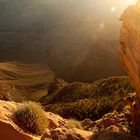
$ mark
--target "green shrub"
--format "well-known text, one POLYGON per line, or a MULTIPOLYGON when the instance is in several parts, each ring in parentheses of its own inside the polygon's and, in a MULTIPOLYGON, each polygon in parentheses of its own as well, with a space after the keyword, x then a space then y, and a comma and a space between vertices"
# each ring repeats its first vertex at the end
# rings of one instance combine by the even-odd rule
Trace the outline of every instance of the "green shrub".
MULTIPOLYGON (((45 105, 45 110, 48 111, 58 114, 66 118, 74 118, 78 120, 82 120, 86 118, 89 118, 93 120, 99 119, 101 117, 105 114, 110 112, 114 110, 116 110, 116 105, 114 108, 114 102, 121 100, 129 95, 127 94, 129 93, 133 93, 134 89, 132 84, 129 78, 124 76, 120 76, 122 77, 112 77, 105 79, 99 80, 93 83, 84 83, 76 82, 69 84, 56 93, 54 94, 52 93, 45 98, 44 99, 42 103, 45 105)), ((117 111, 122 111, 125 106, 125 104, 124 103, 120 104, 119 102, 119 105, 117 109, 117 111)))
POLYGON ((34 102, 26 102, 18 108, 13 114, 13 119, 18 123, 20 127, 32 133, 40 135, 44 132, 48 125, 48 120, 47 122, 46 116, 44 111, 40 105, 34 102))
POLYGON ((64 117, 70 119, 68 118, 73 118, 79 120, 84 120, 85 118, 89 118, 93 120, 99 119, 101 117, 105 114, 111 111, 112 109, 111 103, 110 99, 106 97, 103 97, 97 100, 95 99, 86 99, 77 101, 72 103, 68 103, 58 104, 48 105, 45 109, 49 111, 50 112, 52 112, 60 115, 64 117))
POLYGON ((66 127, 71 128, 75 128, 82 129, 81 122, 74 119, 69 119, 66 125, 66 127))

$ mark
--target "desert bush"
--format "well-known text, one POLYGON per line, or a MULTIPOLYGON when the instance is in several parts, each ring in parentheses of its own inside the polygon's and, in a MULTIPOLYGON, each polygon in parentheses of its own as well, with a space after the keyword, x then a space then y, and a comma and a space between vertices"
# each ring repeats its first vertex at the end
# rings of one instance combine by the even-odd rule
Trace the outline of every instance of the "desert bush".
POLYGON ((17 109, 13 114, 13 119, 16 120, 20 127, 32 133, 40 135, 41 134, 44 132, 48 125, 48 121, 47 121, 45 112, 44 111, 40 105, 34 102, 29 101, 24 103, 19 107, 17 109))
POLYGON ((0 100, 8 101, 12 101, 11 97, 9 96, 0 95, 0 100))
MULTIPOLYGON (((50 111, 51 112, 56 113, 66 118, 74 118, 78 120, 82 120, 86 118, 89 118, 93 120, 99 119, 101 117, 105 114, 110 112, 116 109, 113 105, 116 100, 121 100, 125 97, 128 96, 128 93, 133 93, 134 89, 132 84, 129 78, 124 76, 120 76, 122 77, 112 77, 94 82, 95 83, 82 83, 76 82, 69 84, 66 86, 56 94, 51 94, 45 98, 44 102, 46 111, 50 111)), ((125 104, 124 103, 120 104, 119 102, 119 105, 117 109, 117 111, 122 111, 125 106, 125 104)))
POLYGON ((67 122, 66 127, 71 128, 75 128, 82 129, 81 122, 77 120, 73 119, 69 119, 67 122))
POLYGON ((56 113, 64 117, 70 119, 68 118, 73 118, 79 120, 84 120, 85 118, 89 118, 93 120, 95 120, 101 117, 105 114, 111 111, 112 107, 111 105, 111 101, 107 98, 105 97, 103 97, 98 100, 94 99, 85 99, 81 100, 71 103, 56 104, 50 105, 46 107, 46 110, 49 110, 51 112, 56 113))
POLYGON ((111 77, 106 79, 95 81, 97 82, 91 83, 84 83, 76 82, 68 84, 63 88, 60 90, 57 91, 59 92, 52 93, 42 98, 40 101, 43 104, 53 104, 66 103, 70 103, 83 99, 89 99, 93 98, 98 100, 99 98, 104 96, 108 97, 109 96, 114 98, 114 96, 117 96, 122 98, 127 96, 129 92, 130 93, 133 93, 134 91, 133 85, 128 77, 123 76, 121 77, 111 77))

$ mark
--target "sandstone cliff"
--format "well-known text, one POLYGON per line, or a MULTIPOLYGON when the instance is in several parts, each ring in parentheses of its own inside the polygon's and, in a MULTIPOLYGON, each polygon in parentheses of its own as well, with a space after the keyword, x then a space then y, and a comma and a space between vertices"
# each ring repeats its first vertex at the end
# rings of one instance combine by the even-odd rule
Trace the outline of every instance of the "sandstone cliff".
MULTIPOLYGON (((135 87, 139 93, 140 89, 140 72, 139 74, 140 67, 139 62, 140 64, 140 46, 139 48, 140 42, 140 36, 139 38, 140 32, 140 9, 139 4, 138 2, 136 6, 131 6, 127 8, 124 12, 121 17, 122 23, 121 33, 120 40, 121 43, 120 52, 122 60, 122 62, 125 68, 130 76, 133 80, 135 87)), ((140 96, 138 93, 139 98, 140 100, 140 96)))
POLYGON ((137 92, 137 95, 138 99, 137 103, 132 106, 132 113, 133 129, 133 133, 136 135, 140 136, 140 123, 139 119, 140 115, 140 77, 140 1, 138 1, 136 5, 128 7, 124 12, 121 17, 122 23, 121 33, 120 40, 121 43, 120 52, 122 60, 122 62, 125 68, 129 75, 132 79, 137 92))

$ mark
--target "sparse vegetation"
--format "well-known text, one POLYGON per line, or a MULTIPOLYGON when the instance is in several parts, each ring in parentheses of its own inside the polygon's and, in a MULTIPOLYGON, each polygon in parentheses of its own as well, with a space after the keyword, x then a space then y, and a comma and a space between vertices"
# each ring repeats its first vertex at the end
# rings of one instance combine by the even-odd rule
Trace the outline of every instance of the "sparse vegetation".
MULTIPOLYGON (((130 93, 134 92, 134 89, 129 78, 124 76, 120 77, 113 77, 106 79, 100 80, 90 84, 86 83, 74 82, 76 83, 69 84, 54 94, 52 93, 48 96, 41 100, 43 104, 47 104, 46 108, 45 109, 52 112, 56 113, 66 118, 74 118, 78 120, 82 120, 86 118, 91 118, 89 119, 95 120, 101 117, 105 114, 112 111, 114 109, 113 105, 116 100, 120 100, 125 97, 130 93)), ((123 106, 123 103, 121 107, 125 106, 125 103, 123 106)))
POLYGON ((21 128, 23 128, 28 131, 32 133, 40 135, 41 134, 44 132, 48 125, 48 120, 47 122, 46 116, 44 111, 40 105, 34 102, 29 101, 31 102, 26 102, 17 109, 13 114, 13 119, 18 123, 21 128))
POLYGON ((82 129, 81 122, 77 120, 73 119, 69 119, 67 123, 66 127, 71 128, 75 128, 82 129))
POLYGON ((12 98, 10 94, 8 93, 2 93, 4 94, 0 94, 0 100, 8 101, 12 101, 12 98))
POLYGON ((72 103, 65 103, 49 105, 45 109, 60 115, 64 117, 69 119, 70 118, 74 118, 78 120, 82 120, 86 118, 91 118, 89 119, 95 120, 99 118, 105 114, 106 113, 112 110, 111 101, 107 97, 103 97, 97 100, 95 99, 84 99, 77 101, 76 101, 72 103))

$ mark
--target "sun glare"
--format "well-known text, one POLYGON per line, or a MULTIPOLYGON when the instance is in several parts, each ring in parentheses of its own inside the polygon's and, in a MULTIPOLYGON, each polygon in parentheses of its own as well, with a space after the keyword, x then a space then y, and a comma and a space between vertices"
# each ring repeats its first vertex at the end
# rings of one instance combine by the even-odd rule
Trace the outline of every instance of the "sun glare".
POLYGON ((110 11, 111 13, 115 12, 117 8, 114 6, 113 6, 110 11))
POLYGON ((105 25, 106 24, 102 23, 99 25, 100 29, 103 29, 105 25))
POLYGON ((126 3, 130 5, 131 4, 136 4, 137 0, 124 0, 125 2, 126 3))
MULTIPOLYGON (((122 0, 122 6, 125 6, 126 7, 130 5, 135 5, 137 1, 138 0, 122 0)), ((110 6, 110 11, 111 13, 115 13, 119 8, 119 6, 114 4, 114 6, 113 4, 111 8, 110 6)))

